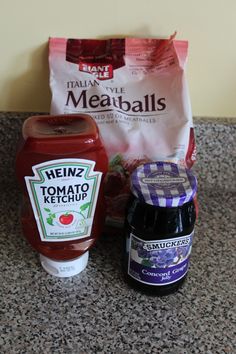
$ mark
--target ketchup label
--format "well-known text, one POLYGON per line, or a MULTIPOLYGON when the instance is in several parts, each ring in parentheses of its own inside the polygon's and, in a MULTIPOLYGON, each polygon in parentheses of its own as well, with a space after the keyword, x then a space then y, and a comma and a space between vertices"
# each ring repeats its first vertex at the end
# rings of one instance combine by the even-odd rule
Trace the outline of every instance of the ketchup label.
POLYGON ((53 242, 81 239, 90 236, 98 195, 102 173, 94 170, 95 162, 90 160, 80 159, 58 159, 39 164, 32 167, 34 175, 25 177, 26 184, 40 236, 42 241, 53 242))
POLYGON ((176 238, 153 241, 142 240, 132 234, 130 237, 130 245, 128 250, 129 254, 128 270, 128 274, 136 280, 146 284, 159 286, 173 283, 181 279, 188 271, 189 257, 191 252, 193 233, 192 234, 176 238))

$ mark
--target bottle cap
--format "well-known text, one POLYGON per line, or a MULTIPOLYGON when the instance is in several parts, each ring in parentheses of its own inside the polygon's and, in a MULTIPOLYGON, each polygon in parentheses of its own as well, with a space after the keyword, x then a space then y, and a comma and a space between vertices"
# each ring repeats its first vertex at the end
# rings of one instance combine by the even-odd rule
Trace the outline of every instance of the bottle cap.
POLYGON ((72 260, 66 261, 59 261, 53 260, 41 254, 40 255, 40 261, 42 266, 46 271, 48 273, 54 276, 59 277, 70 277, 75 275, 81 272, 86 268, 88 261, 89 252, 88 251, 79 257, 72 260))
POLYGON ((131 189, 134 195, 142 202, 152 205, 162 207, 179 207, 193 199, 197 190, 197 181, 191 170, 189 170, 182 166, 168 162, 155 162, 151 163, 147 163, 140 166, 132 173, 131 180, 131 189))

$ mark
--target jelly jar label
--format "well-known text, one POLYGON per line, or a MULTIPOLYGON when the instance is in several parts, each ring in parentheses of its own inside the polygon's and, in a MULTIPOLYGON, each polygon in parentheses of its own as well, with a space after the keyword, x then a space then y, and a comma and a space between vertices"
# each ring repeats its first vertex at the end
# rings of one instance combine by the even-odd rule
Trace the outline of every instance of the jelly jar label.
POLYGON ((46 162, 33 166, 33 170, 34 176, 26 176, 25 179, 28 192, 39 232, 42 241, 53 241, 57 242, 61 241, 81 239, 90 236, 98 195, 102 173, 94 170, 95 162, 90 160, 78 159, 60 159, 46 162))
POLYGON ((145 241, 132 234, 130 236, 128 270, 128 274, 136 280, 146 284, 160 286, 170 284, 175 282, 182 278, 186 274, 188 270, 189 256, 191 252, 193 233, 192 234, 176 238, 153 241, 145 241))

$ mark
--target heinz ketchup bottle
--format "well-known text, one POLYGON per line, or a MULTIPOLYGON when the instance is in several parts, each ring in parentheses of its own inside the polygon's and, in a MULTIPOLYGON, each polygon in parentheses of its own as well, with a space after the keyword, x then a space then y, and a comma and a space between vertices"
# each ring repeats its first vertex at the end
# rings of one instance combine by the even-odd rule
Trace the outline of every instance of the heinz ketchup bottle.
POLYGON ((108 165, 108 159, 100 138, 97 126, 93 119, 87 115, 81 114, 79 115, 35 116, 28 118, 24 123, 22 132, 23 138, 17 154, 16 163, 16 174, 23 193, 23 204, 21 217, 23 232, 25 236, 34 249, 39 252, 42 266, 50 274, 61 277, 66 277, 74 275, 80 272, 86 267, 88 259, 88 251, 102 232, 105 215, 103 192, 103 181, 108 165))

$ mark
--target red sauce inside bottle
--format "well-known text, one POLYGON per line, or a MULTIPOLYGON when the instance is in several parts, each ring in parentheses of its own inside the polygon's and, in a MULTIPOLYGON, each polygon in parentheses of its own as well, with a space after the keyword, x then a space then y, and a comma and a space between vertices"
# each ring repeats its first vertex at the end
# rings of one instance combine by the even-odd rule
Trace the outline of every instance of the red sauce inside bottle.
MULTIPOLYGON (((16 161, 16 174, 23 193, 23 203, 21 217, 23 231, 25 236, 34 249, 50 259, 62 261, 74 259, 80 256, 90 248, 102 232, 105 218, 105 207, 103 195, 103 182, 108 166, 108 159, 100 138, 98 129, 96 124, 90 116, 81 114, 82 115, 36 116, 28 118, 24 123, 22 132, 23 137, 18 150, 16 161), (86 161, 91 165, 94 161, 94 169, 86 170, 88 174, 100 176, 100 189, 98 183, 97 200, 94 196, 95 210, 90 216, 91 224, 88 236, 79 237, 74 230, 66 235, 67 230, 73 222, 77 222, 77 231, 80 220, 79 214, 83 215, 85 221, 91 203, 86 201, 86 192, 89 187, 87 182, 84 188, 81 182, 80 175, 77 171, 78 180, 74 186, 63 186, 58 189, 56 184, 52 185, 51 179, 46 186, 37 187, 37 181, 33 179, 35 171, 48 174, 41 177, 40 183, 44 183, 45 178, 58 178, 61 182, 69 180, 68 175, 76 169, 72 167, 68 167, 72 160, 78 171, 84 169, 78 166, 86 166, 86 161), (81 197, 85 198, 79 212, 74 206, 74 215, 70 210, 64 213, 56 212, 54 207, 58 201, 65 200, 81 197), (30 186, 35 186, 41 194, 38 199, 51 203, 48 207, 41 207, 39 202, 34 209, 26 180, 30 186), (54 227, 63 232, 67 239, 60 239, 60 233, 52 233, 44 237, 42 229, 44 215, 48 215, 45 219, 46 229, 50 230, 54 227), (49 171, 44 173, 47 163, 53 168, 49 171), (37 205, 40 210, 39 216, 36 215, 37 205), (62 194, 53 196, 58 190, 62 194), (36 168, 42 164, 43 168, 36 168), (64 173, 66 177, 62 178, 64 173)), ((87 181, 87 175, 85 175, 85 181, 87 181)), ((92 177, 88 178, 91 183, 92 177)), ((76 181, 74 174, 73 180, 76 181)))

